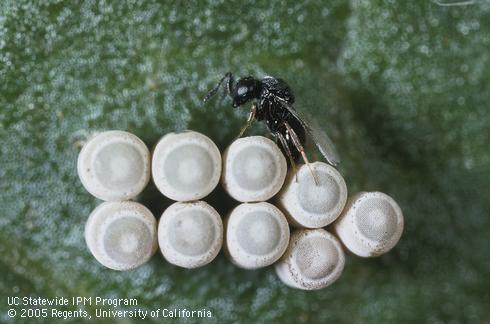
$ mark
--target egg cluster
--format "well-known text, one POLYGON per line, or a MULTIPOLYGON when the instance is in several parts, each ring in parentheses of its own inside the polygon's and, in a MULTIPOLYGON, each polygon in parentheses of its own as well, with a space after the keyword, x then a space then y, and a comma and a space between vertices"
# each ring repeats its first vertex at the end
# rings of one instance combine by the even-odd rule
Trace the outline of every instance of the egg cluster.
POLYGON ((336 281, 342 273, 345 262, 344 250, 362 257, 380 256, 393 248, 400 238, 403 228, 403 215, 397 203, 390 197, 380 192, 360 192, 347 199, 347 186, 341 174, 329 164, 318 162, 299 166, 288 173, 286 160, 276 143, 260 135, 236 139, 222 154, 212 140, 200 133, 192 131, 166 134, 157 144, 152 153, 137 136, 124 131, 106 131, 96 135, 83 146, 78 159, 78 173, 82 183, 89 193, 104 201, 89 216, 85 229, 85 237, 89 250, 102 265, 115 270, 131 270, 147 262, 158 248, 169 263, 186 268, 201 267, 211 262, 222 248, 233 264, 246 269, 255 269, 273 265, 279 278, 288 286, 308 290, 324 288, 336 281), (175 202, 164 211, 158 221, 148 208, 133 200, 140 194, 151 179, 161 193, 175 202), (223 218, 212 206, 202 200, 213 191, 220 182, 227 193, 240 203, 223 218))

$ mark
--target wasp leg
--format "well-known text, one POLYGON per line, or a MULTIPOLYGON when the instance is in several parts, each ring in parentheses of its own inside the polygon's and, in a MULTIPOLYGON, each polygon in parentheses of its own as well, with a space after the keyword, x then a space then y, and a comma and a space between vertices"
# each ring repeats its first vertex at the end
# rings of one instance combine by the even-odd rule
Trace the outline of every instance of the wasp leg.
POLYGON ((284 137, 281 133, 278 132, 273 134, 279 141, 284 150, 285 151, 288 158, 292 167, 293 171, 295 175, 295 179, 296 183, 298 181, 298 177, 296 163, 295 163, 290 149, 285 138, 284 137))
POLYGON ((292 140, 292 141, 296 148, 301 154, 303 159, 308 167, 311 173, 315 183, 315 185, 318 185, 319 183, 311 166, 305 152, 304 148, 295 132, 287 122, 284 122, 284 126, 285 126, 292 140))
POLYGON ((236 137, 238 138, 242 137, 242 136, 248 127, 251 126, 252 123, 255 118, 257 109, 256 104, 257 103, 253 103, 247 119, 246 124, 242 127, 238 136, 236 137))
POLYGON ((228 71, 222 78, 216 86, 211 90, 208 93, 203 100, 204 103, 208 101, 210 98, 216 94, 222 85, 222 84, 226 82, 226 94, 224 95, 228 95, 232 92, 234 84, 234 78, 232 73, 228 71))

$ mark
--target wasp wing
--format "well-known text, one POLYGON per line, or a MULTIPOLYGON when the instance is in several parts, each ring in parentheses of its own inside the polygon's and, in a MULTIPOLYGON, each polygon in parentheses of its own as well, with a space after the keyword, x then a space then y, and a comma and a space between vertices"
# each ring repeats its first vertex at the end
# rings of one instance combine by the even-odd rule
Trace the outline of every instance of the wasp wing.
POLYGON ((283 107, 289 111, 302 125, 313 140, 318 149, 329 163, 334 166, 338 165, 340 162, 339 156, 332 141, 319 125, 317 121, 311 116, 305 112, 298 111, 293 107, 285 100, 279 97, 276 97, 283 107))

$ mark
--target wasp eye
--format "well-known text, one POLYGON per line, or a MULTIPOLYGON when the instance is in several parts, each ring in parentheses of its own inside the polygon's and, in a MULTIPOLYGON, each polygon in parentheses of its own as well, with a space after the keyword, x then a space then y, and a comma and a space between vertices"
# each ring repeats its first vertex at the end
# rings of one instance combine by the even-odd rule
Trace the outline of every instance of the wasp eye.
POLYGON ((241 96, 242 95, 248 92, 248 88, 246 87, 239 87, 237 90, 237 94, 241 96))

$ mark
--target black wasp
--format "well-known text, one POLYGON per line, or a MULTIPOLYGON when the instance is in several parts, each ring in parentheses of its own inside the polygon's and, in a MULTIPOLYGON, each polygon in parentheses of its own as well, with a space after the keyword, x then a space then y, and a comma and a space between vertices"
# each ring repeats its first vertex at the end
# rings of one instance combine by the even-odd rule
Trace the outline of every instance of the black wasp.
POLYGON ((287 83, 281 79, 267 76, 260 80, 250 76, 244 77, 235 82, 233 74, 229 71, 212 90, 204 97, 204 102, 217 93, 224 84, 226 93, 233 99, 232 107, 237 107, 253 100, 246 124, 242 128, 238 137, 241 137, 254 120, 264 121, 272 135, 281 146, 283 151, 294 169, 300 155, 308 166, 309 164, 304 148, 307 134, 311 137, 322 154, 331 165, 336 166, 339 162, 338 156, 330 139, 318 126, 313 119, 304 114, 301 114, 293 108, 294 98, 293 92, 287 83))

